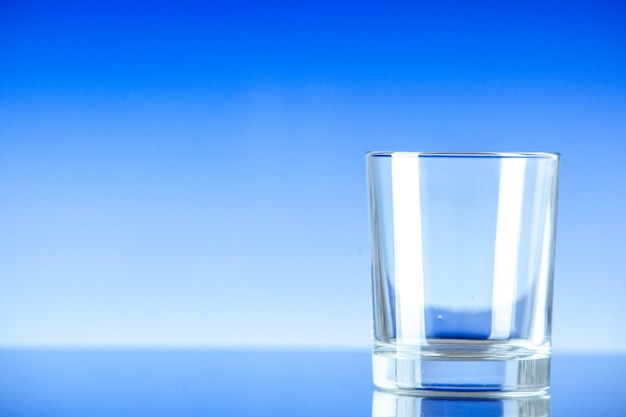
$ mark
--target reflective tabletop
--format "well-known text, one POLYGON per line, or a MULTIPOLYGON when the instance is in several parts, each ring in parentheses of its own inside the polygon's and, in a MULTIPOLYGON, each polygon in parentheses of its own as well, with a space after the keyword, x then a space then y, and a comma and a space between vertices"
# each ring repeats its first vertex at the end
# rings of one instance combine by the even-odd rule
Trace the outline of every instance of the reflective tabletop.
POLYGON ((376 390, 371 381, 371 355, 369 351, 193 350, 82 350, 76 349, 36 350, 6 350, 0 350, 0 416, 224 416, 455 416, 474 415, 497 416, 587 416, 626 417, 626 356, 588 356, 554 355, 552 363, 552 386, 546 396, 512 399, 458 399, 405 396, 376 390))

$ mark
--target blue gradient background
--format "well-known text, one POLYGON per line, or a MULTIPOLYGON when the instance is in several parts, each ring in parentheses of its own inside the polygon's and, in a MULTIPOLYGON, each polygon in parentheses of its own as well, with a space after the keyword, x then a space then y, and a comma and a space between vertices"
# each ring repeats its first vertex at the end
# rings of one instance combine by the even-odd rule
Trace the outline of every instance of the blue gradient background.
POLYGON ((252 346, 369 347, 371 330, 369 247, 364 153, 369 150, 554 151, 562 153, 553 338, 555 351, 626 351, 626 7, 618 2, 583 2, 503 4, 499 2, 446 2, 408 5, 400 2, 116 2, 89 3, 4 1, 0 5, 0 346, 252 346))

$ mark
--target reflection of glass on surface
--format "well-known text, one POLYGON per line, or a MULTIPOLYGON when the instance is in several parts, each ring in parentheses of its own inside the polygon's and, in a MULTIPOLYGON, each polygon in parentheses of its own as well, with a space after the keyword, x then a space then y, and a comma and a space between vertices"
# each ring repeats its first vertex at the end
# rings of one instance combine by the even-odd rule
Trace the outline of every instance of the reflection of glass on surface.
POLYGON ((469 416, 492 417, 551 417, 550 396, 544 395, 521 397, 491 397, 485 396, 474 397, 465 395, 461 397, 436 397, 430 396, 424 397, 415 395, 394 393, 377 390, 373 393, 372 417, 448 417, 469 416))

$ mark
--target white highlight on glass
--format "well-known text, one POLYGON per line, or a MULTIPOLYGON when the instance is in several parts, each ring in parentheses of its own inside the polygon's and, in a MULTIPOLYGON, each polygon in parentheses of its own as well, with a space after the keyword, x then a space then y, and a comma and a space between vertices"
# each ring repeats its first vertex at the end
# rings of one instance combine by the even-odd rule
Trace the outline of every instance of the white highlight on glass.
POLYGON ((519 248, 521 227, 526 160, 522 158, 504 158, 501 162, 496 231, 494 273, 494 282, 492 306, 491 338, 498 339, 505 339, 510 337, 512 327, 513 311, 516 305, 516 291, 518 267, 519 248))
POLYGON ((534 309, 534 316, 531 321, 532 325, 530 337, 534 344, 540 344, 544 342, 546 331, 545 327, 547 321, 545 318, 547 305, 548 293, 550 287, 547 282, 551 274, 552 240, 553 219, 550 215, 551 204, 549 201, 552 184, 544 184, 545 178, 549 178, 552 176, 546 176, 546 166, 543 164, 538 167, 537 182, 535 188, 541 191, 542 198, 538 200, 537 205, 539 209, 543 208, 544 212, 539 213, 537 217, 543 220, 542 228, 543 232, 542 238, 539 243, 541 246, 538 252, 539 260, 539 265, 536 278, 536 288, 535 292, 536 302, 538 306, 546 306, 546 308, 538 308, 534 309))
MULTIPOLYGON (((536 286, 537 288, 535 296, 537 305, 546 307, 549 287, 546 282, 551 274, 550 269, 550 261, 551 236, 550 231, 552 219, 547 215, 543 238, 541 243, 542 247, 540 253, 541 257, 536 286)), ((535 308, 535 316, 532 320, 533 325, 530 336, 533 343, 539 344, 544 342, 546 320, 544 317, 547 313, 545 308, 535 308)))
POLYGON ((400 310, 396 312, 397 330, 397 337, 406 343, 414 343, 422 341, 425 337, 425 329, 423 307, 424 291, 420 194, 419 158, 414 155, 397 154, 392 156, 391 170, 393 208, 394 250, 395 254, 395 291, 396 305, 400 310))

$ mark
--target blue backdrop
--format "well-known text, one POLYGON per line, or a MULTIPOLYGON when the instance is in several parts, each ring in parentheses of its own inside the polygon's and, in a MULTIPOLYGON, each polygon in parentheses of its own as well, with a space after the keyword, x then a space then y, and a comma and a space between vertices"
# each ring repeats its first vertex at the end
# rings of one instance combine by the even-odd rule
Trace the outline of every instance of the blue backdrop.
POLYGON ((12 0, 0 4, 0 345, 278 346, 368 347, 371 333, 369 247, 364 152, 371 150, 485 151, 553 151, 562 153, 553 335, 555 350, 626 351, 626 279, 626 8, 622 3, 597 1, 557 3, 446 2, 430 5, 395 2, 139 2, 51 3, 12 0))

